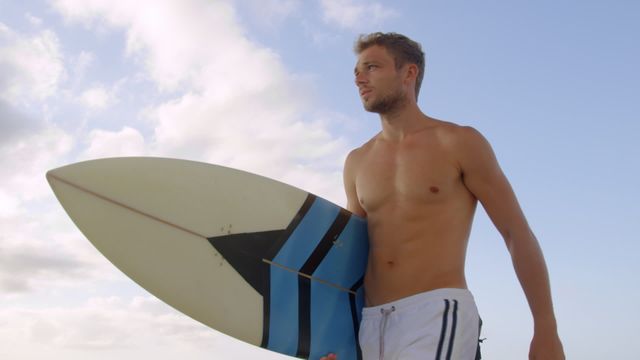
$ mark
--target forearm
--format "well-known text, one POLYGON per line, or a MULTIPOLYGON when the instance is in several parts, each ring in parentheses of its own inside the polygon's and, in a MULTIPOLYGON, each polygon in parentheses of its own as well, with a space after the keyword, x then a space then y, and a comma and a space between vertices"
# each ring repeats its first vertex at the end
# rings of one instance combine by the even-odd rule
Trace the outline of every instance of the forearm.
POLYGON ((508 246, 515 271, 525 294, 533 316, 535 330, 556 331, 556 321, 553 308, 548 272, 543 255, 538 242, 533 234, 530 232, 508 241, 508 246))

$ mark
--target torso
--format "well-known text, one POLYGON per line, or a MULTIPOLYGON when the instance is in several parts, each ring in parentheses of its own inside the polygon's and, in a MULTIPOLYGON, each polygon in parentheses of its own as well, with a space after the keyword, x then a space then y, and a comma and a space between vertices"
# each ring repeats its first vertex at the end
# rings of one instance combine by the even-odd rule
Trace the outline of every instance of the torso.
POLYGON ((439 288, 466 288, 464 266, 467 244, 477 200, 464 185, 462 172, 458 164, 456 150, 452 143, 457 126, 439 121, 437 126, 428 127, 399 141, 389 141, 378 135, 358 149, 354 165, 355 185, 360 207, 366 212, 369 226, 370 250, 365 280, 365 289, 368 306, 379 305, 421 292, 439 288))

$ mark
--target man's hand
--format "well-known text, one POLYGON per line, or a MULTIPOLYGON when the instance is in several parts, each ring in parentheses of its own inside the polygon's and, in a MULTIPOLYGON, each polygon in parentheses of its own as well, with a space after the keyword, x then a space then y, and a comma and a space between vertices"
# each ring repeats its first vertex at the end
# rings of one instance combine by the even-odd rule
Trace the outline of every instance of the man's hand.
POLYGON ((320 357, 322 358, 319 360, 337 360, 337 356, 335 354, 331 353, 324 357, 320 357))
POLYGON ((565 357, 562 344, 557 334, 543 334, 537 335, 535 333, 531 343, 529 355, 529 360, 565 360, 565 357))

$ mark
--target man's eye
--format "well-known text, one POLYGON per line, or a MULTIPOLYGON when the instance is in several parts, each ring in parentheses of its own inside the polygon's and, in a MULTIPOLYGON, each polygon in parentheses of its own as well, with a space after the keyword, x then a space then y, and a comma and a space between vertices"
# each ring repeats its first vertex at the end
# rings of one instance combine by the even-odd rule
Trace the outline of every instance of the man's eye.
POLYGON ((378 67, 375 65, 368 65, 367 68, 368 70, 372 70, 373 69, 378 67))

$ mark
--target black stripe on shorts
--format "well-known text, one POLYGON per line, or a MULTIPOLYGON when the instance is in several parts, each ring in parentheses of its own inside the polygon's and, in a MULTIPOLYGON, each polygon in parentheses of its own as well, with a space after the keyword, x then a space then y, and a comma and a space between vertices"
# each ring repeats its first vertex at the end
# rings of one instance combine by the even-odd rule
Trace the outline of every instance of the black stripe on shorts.
POLYGON ((442 357, 445 339, 446 338, 449 326, 449 316, 451 313, 451 327, 445 360, 451 360, 452 354, 455 338, 457 323, 457 319, 458 301, 453 299, 453 306, 451 306, 451 301, 445 298, 445 308, 443 313, 442 322, 442 327, 435 360, 442 360, 442 357))
POLYGON ((454 305, 453 306, 452 322, 451 331, 449 342, 448 350, 446 360, 450 360, 452 355, 452 351, 454 343, 456 331, 457 319, 458 300, 453 300, 454 305))
POLYGON ((445 304, 445 308, 443 314, 441 333, 439 341, 435 360, 441 360, 441 358, 442 350, 446 333, 450 303, 448 299, 444 299, 445 304))

